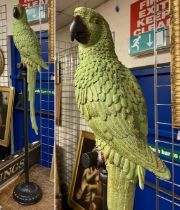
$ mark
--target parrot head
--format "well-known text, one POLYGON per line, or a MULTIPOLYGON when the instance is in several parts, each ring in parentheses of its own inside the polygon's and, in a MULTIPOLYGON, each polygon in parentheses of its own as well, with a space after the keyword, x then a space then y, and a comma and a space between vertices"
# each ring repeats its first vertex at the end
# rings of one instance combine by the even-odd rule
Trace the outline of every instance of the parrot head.
POLYGON ((111 34, 108 23, 106 21, 101 15, 94 10, 90 8, 83 7, 79 7, 75 9, 74 13, 74 17, 70 27, 71 39, 73 42, 75 38, 80 44, 81 44, 85 46, 90 46, 95 44, 99 42, 99 40, 102 40, 103 36, 111 35, 111 34))
POLYGON ((18 4, 14 6, 13 11, 13 15, 14 19, 22 21, 27 21, 27 17, 25 8, 20 4, 18 4))

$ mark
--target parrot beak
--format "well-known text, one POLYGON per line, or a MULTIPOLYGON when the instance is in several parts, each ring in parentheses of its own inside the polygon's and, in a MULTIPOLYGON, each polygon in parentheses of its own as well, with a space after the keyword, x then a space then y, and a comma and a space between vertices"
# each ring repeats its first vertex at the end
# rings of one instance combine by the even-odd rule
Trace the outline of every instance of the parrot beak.
POLYGON ((20 13, 18 9, 19 8, 15 6, 13 9, 13 17, 17 19, 20 17, 20 13))
POLYGON ((73 40, 75 39, 79 42, 83 44, 87 44, 89 40, 90 36, 90 32, 89 34, 88 29, 87 27, 83 21, 82 17, 78 15, 76 16, 75 16, 70 26, 71 40, 71 41, 75 41, 73 40))

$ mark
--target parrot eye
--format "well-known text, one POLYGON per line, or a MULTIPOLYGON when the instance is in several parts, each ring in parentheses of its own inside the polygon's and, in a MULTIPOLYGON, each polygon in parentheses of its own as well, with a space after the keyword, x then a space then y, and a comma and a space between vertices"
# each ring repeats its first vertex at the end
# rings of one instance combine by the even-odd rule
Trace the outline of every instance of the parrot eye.
POLYGON ((91 18, 90 21, 90 23, 97 24, 99 23, 99 20, 96 18, 91 18))
POLYGON ((95 24, 98 24, 99 23, 98 19, 95 19, 95 24))

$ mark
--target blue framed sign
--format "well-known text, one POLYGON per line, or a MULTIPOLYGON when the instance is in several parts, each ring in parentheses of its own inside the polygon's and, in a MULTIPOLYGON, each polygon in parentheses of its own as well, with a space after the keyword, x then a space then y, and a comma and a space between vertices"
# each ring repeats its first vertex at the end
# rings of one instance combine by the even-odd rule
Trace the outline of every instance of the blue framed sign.
POLYGON ((27 17, 28 21, 30 24, 34 24, 40 21, 41 19, 41 22, 47 22, 48 20, 48 4, 44 4, 40 6, 29 7, 31 8, 26 9, 27 17))

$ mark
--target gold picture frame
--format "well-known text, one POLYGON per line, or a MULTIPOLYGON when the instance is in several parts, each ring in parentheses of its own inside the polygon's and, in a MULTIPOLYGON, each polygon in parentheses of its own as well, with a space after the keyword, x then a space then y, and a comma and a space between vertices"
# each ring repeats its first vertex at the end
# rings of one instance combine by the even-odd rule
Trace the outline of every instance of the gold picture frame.
POLYGON ((50 63, 54 63, 55 59, 55 49, 54 51, 55 45, 55 1, 53 0, 48 0, 48 15, 49 31, 49 61, 50 63))
POLYGON ((0 145, 7 147, 9 146, 9 139, 11 123, 11 119, 13 107, 14 97, 14 88, 12 87, 8 87, 0 86, 0 145))
POLYGON ((171 73, 170 72, 171 78, 171 94, 172 112, 172 124, 173 128, 180 128, 180 80, 180 47, 179 49, 180 43, 180 2, 177 0, 171 0, 169 1, 170 5, 170 45, 171 65, 171 69, 170 67, 171 73))
POLYGON ((1 76, 4 70, 5 60, 4 55, 2 49, 0 49, 0 74, 1 76))
POLYGON ((95 138, 94 134, 86 131, 81 131, 80 136, 77 152, 75 164, 73 172, 72 180, 69 191, 68 202, 69 206, 70 206, 75 210, 91 210, 95 209, 102 210, 103 208, 102 184, 100 180, 99 173, 99 171, 95 168, 89 167, 91 168, 84 169, 81 164, 81 157, 83 153, 90 152, 95 148, 95 138))

